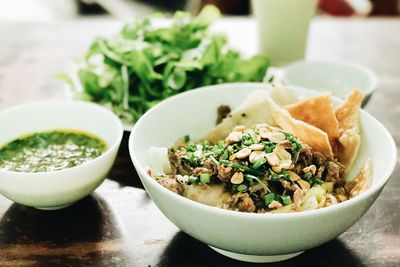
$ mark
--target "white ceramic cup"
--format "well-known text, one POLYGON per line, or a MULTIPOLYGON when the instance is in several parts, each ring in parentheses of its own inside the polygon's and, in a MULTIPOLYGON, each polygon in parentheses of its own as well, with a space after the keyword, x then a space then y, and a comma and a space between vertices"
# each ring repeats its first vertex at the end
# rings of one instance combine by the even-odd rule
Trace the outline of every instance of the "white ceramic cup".
POLYGON ((252 0, 252 7, 257 22, 259 42, 259 48, 261 53, 269 57, 273 66, 281 66, 297 60, 303 59, 305 55, 309 24, 311 19, 315 13, 317 0, 252 0))

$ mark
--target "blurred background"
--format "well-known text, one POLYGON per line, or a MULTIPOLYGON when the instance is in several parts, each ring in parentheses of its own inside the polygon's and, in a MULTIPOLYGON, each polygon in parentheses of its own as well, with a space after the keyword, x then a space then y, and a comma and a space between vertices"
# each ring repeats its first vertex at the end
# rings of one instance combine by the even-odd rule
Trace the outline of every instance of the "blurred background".
MULTIPOLYGON (((4 0, 0 2, 0 21, 51 21, 68 20, 93 16, 111 17, 126 21, 130 21, 133 17, 147 15, 157 11, 170 12, 177 10, 185 10, 196 14, 205 4, 213 4, 218 6, 225 15, 247 15, 251 13, 251 9, 249 1, 243 0, 11 0, 4 0)), ((319 7, 319 15, 336 16, 400 16, 400 0, 320 0, 319 7)))

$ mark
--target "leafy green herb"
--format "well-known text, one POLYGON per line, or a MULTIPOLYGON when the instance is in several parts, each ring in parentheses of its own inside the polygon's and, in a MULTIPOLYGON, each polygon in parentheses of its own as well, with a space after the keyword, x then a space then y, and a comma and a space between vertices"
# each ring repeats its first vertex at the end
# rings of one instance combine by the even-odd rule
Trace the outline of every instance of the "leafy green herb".
POLYGON ((79 86, 70 78, 65 75, 58 74, 57 78, 78 89, 82 86, 82 90, 75 90, 78 97, 85 100, 97 102, 111 109, 126 122, 135 122, 146 111, 160 101, 170 96, 201 86, 229 82, 262 81, 269 63, 267 58, 259 55, 244 60, 238 52, 229 48, 227 39, 224 35, 211 32, 208 27, 220 16, 219 10, 213 6, 205 6, 197 17, 184 12, 179 11, 174 14, 171 24, 155 28, 152 16, 126 25, 116 36, 109 38, 98 38, 92 44, 83 59, 77 74, 79 82, 79 86))

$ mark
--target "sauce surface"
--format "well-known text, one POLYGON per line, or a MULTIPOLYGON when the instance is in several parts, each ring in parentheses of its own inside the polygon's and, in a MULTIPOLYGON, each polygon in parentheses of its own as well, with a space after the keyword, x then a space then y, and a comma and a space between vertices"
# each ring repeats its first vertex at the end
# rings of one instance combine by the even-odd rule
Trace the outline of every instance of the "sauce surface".
POLYGON ((52 131, 40 132, 22 136, 0 147, 0 169, 19 172, 48 172, 60 170, 77 166, 94 159, 101 155, 105 151, 107 147, 106 143, 98 137, 85 132, 72 130, 54 130, 52 131))

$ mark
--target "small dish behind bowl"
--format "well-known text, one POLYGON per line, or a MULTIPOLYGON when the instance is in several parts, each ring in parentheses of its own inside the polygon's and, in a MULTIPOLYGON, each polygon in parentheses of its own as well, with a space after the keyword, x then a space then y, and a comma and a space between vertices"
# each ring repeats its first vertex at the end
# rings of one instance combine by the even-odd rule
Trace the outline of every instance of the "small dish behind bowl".
POLYGON ((106 109, 94 104, 78 101, 55 101, 51 102, 36 103, 18 106, 0 112, 0 123, 1 127, 0 146, 5 144, 25 134, 55 130, 78 130, 100 137, 107 145, 107 149, 102 155, 90 161, 78 166, 50 172, 38 172, 34 173, 9 171, 0 169, 0 193, 17 203, 41 209, 50 210, 63 208, 68 206, 88 195, 100 185, 114 162, 123 134, 122 124, 114 114, 106 109))
MULTIPOLYGON (((365 112, 361 110, 362 144, 356 162, 348 176, 353 179, 367 159, 372 159, 373 169, 372 187, 360 195, 339 204, 315 210, 283 214, 266 214, 244 213, 207 206, 185 198, 168 190, 156 182, 147 172, 150 165, 148 154, 150 147, 169 147, 180 137, 189 134, 193 140, 199 139, 215 126, 218 105, 225 104, 236 107, 251 93, 257 90, 268 90, 268 85, 259 83, 241 83, 211 86, 188 92, 172 97, 160 103, 144 114, 134 127, 129 140, 129 149, 133 163, 147 191, 162 213, 184 232, 205 243, 223 255, 240 260, 252 262, 270 262, 284 260, 295 256, 306 250, 320 245, 338 236, 361 218, 378 196, 392 173, 396 162, 396 146, 390 134, 377 120, 365 112)), ((300 98, 316 95, 315 91, 291 87, 291 91, 300 98)), ((337 105, 341 100, 334 98, 337 105)))
POLYGON ((335 96, 344 99, 351 90, 356 87, 362 90, 364 97, 362 106, 365 106, 368 102, 373 92, 376 88, 378 83, 376 75, 370 70, 362 66, 354 64, 339 62, 317 61, 298 61, 287 66, 283 69, 282 78, 284 83, 290 86, 296 86, 310 89, 322 92, 330 92, 335 96))

